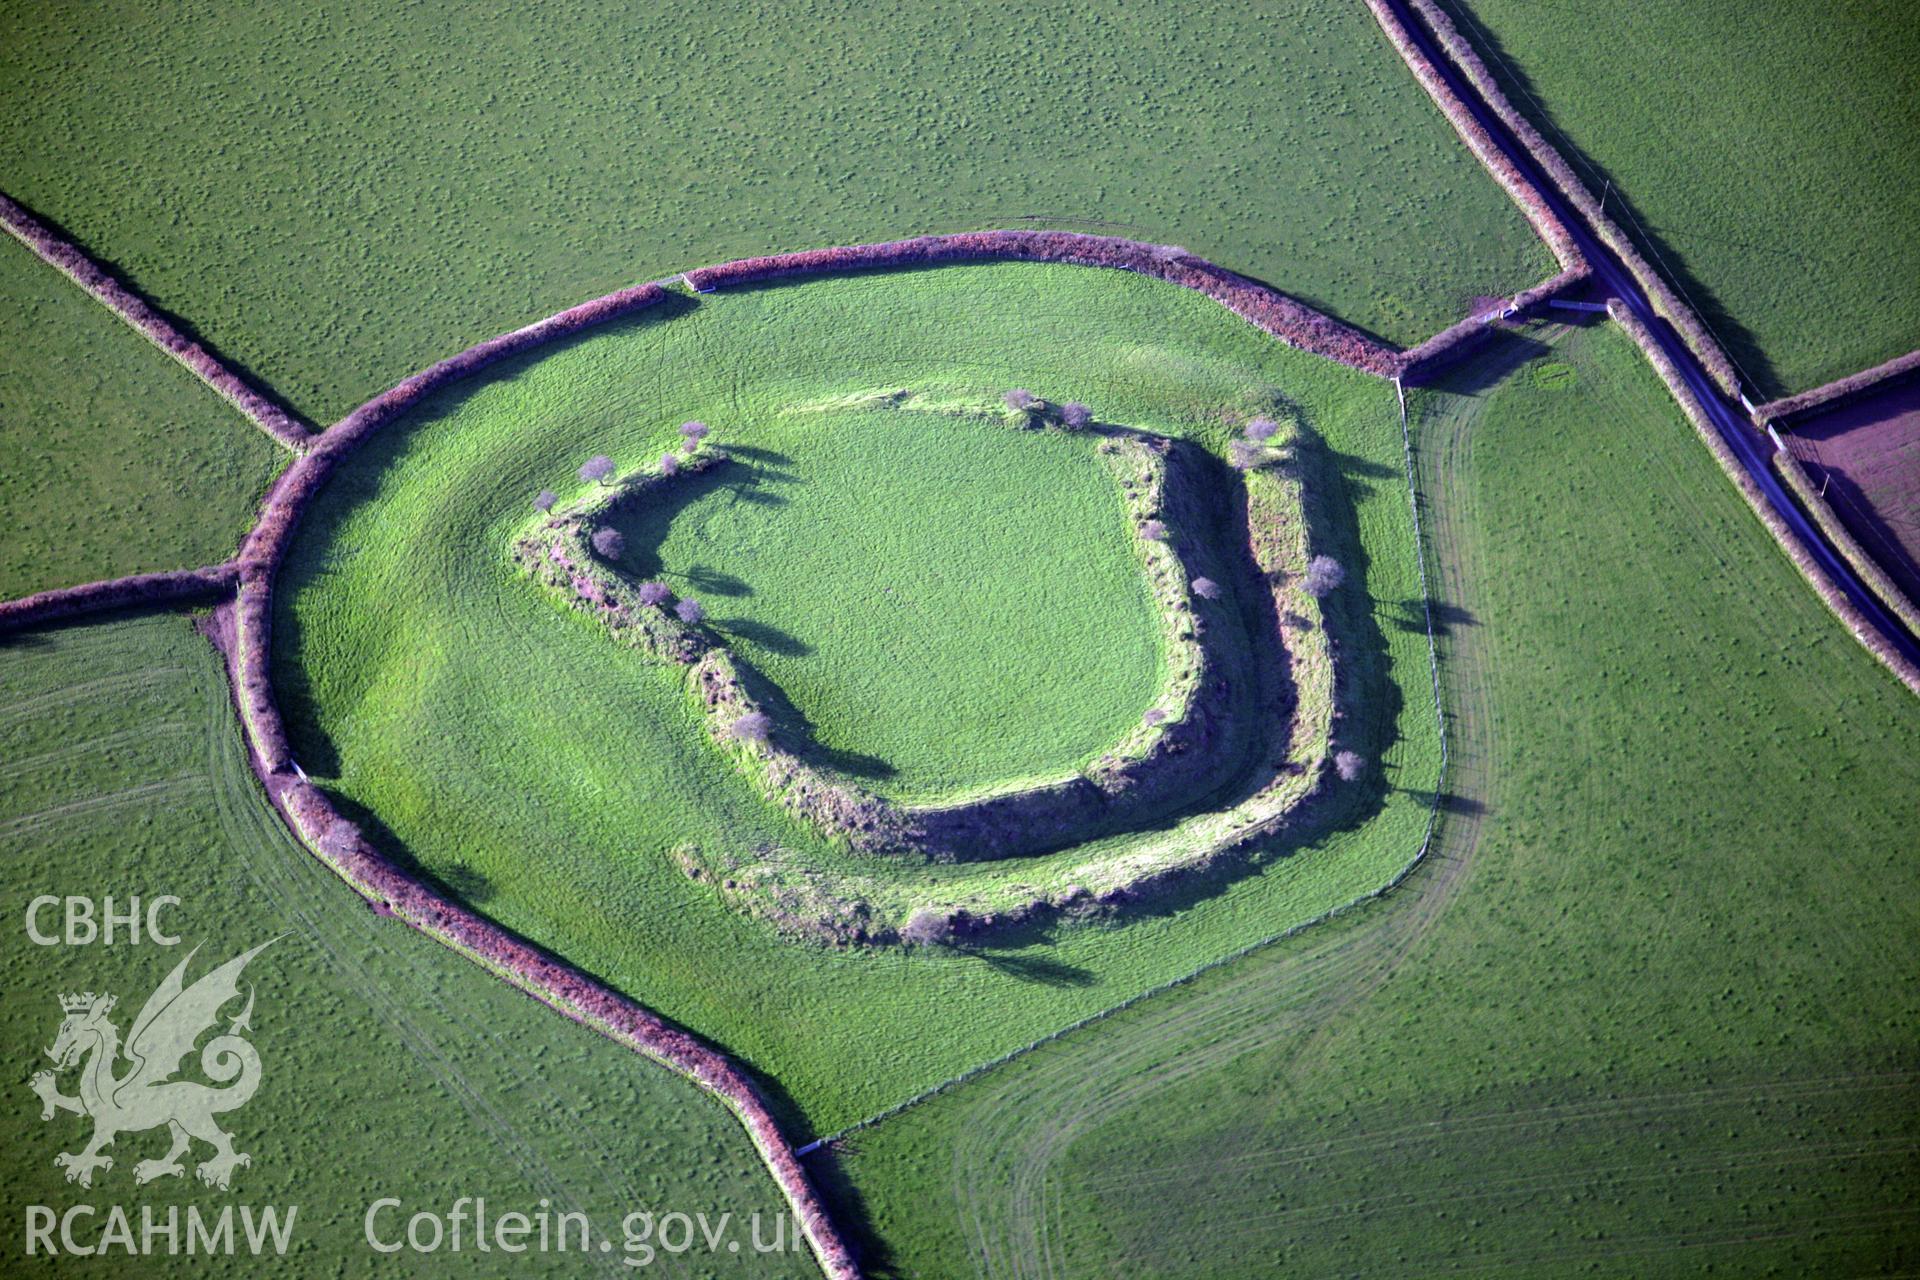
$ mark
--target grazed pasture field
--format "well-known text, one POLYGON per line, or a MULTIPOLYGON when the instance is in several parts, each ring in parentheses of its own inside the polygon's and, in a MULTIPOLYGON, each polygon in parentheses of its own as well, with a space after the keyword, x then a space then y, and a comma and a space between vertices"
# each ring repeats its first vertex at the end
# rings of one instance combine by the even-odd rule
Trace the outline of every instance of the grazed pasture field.
POLYGON ((1387 900, 1211 973, 852 1136, 831 1177, 901 1276, 1364 1274, 1697 1274, 1708 1259, 1736 1274, 1845 1275, 1909 1269, 1919 1177, 1913 938, 1920 914, 1906 799, 1920 790, 1920 722, 1909 697, 1832 620, 1732 494, 1629 341, 1609 329, 1535 331, 1418 399, 1418 463, 1432 543, 1453 751, 1435 859, 1387 900))
POLYGON ((1815 478, 1825 480, 1827 499, 1839 518, 1912 599, 1920 599, 1920 379, 1909 379, 1795 425, 1789 443, 1797 457, 1816 463, 1815 478))
POLYGON ((1733 0, 1662 0, 1619 8, 1588 2, 1545 4, 1524 0, 1441 0, 1483 52, 1497 51, 1510 65, 1507 94, 1557 141, 1571 139, 1568 157, 1598 194, 1611 178, 1610 211, 1631 210, 1658 265, 1679 283, 1764 398, 1807 389, 1920 347, 1920 235, 1920 186, 1911 177, 1920 167, 1920 27, 1906 5, 1885 0, 1841 0, 1817 5, 1733 0))
MULTIPOLYGON (((1028 430, 925 411, 798 411, 755 415, 752 446, 719 471, 680 482, 613 521, 628 534, 621 570, 701 598, 734 651, 777 685, 836 764, 891 796, 940 796, 1023 779, 1060 777, 1087 763, 1133 727, 1152 703, 1163 676, 1160 629, 1136 555, 1117 483, 1096 453, 1094 437, 1028 430)), ((998 408, 991 389, 977 400, 998 408)))
MULTIPOLYGON (((11 925, 1 938, 0 1016, 13 1057, 5 1097, 0 1189, 17 1221, 27 1205, 179 1205, 298 1205, 288 1274, 368 1274, 390 1259, 366 1247, 361 1220, 372 1200, 389 1195, 442 1214, 461 1195, 485 1195, 496 1211, 585 1210, 615 1250, 517 1255, 514 1270, 543 1275, 624 1274, 620 1219, 636 1209, 718 1213, 763 1214, 763 1241, 784 1204, 732 1117, 690 1085, 540 1006, 394 919, 377 917, 288 836, 249 773, 217 658, 183 616, 148 615, 8 637, 0 646, 0 892, 11 925), (210 1190, 188 1176, 133 1189, 133 1164, 165 1153, 165 1132, 122 1135, 109 1151, 116 1162, 86 1190, 64 1183, 54 1153, 78 1150, 91 1126, 69 1113, 45 1123, 25 1081, 59 1026, 61 993, 111 990, 123 1035, 147 996, 196 944, 193 976, 276 936, 244 975, 257 991, 251 1038, 264 1062, 259 1093, 225 1120, 253 1164, 237 1171, 232 1192, 210 1190), (162 917, 182 946, 35 947, 20 925, 35 895, 179 895, 183 904, 162 917)), ((743 1243, 744 1255, 660 1255, 651 1269, 669 1274, 818 1275, 808 1254, 756 1255, 743 1243)), ((262 1264, 250 1258, 169 1257, 141 1259, 140 1275, 256 1275, 262 1264)), ((464 1254, 403 1255, 405 1274, 472 1274, 471 1238, 464 1254)), ((128 1260, 112 1256, 90 1264, 102 1275, 128 1260)))
MULTIPOLYGON (((1122 272, 1006 264, 827 279, 681 300, 445 391, 379 435, 338 474, 309 517, 284 576, 276 625, 276 672, 301 765, 367 815, 369 830, 500 920, 735 1052, 779 1085, 804 1127, 827 1131, 1377 885, 1412 856, 1425 822, 1437 751, 1397 414, 1390 385, 1290 350, 1190 292, 1122 272), (717 444, 787 453, 805 483, 809 457, 780 437, 779 410, 888 387, 975 396, 1014 386, 1090 404, 1105 421, 1222 443, 1222 409, 1293 413, 1320 435, 1339 483, 1321 496, 1336 520, 1327 545, 1355 574, 1339 633, 1349 666, 1370 673, 1342 731, 1380 766, 1330 804, 1316 833, 1260 872, 1180 913, 1043 937, 1014 935, 966 952, 838 952, 783 940, 767 925, 736 916, 673 865, 680 843, 715 849, 775 844, 803 856, 905 878, 925 869, 841 855, 768 806, 699 730, 678 675, 608 645, 597 625, 556 611, 509 561, 508 548, 539 489, 577 490, 576 467, 597 451, 628 467, 658 456, 689 417, 712 423, 717 444)), ((912 464, 872 498, 951 512, 958 540, 1029 482, 1017 467, 986 469, 979 503, 949 493, 951 466, 912 464)), ((981 601, 1037 599, 1035 581, 1089 571, 1035 556, 1003 558, 977 586, 981 601)), ((997 655, 1013 691, 1060 662, 1007 630, 997 655)), ((885 438, 850 434, 824 457, 877 472, 885 438)), ((994 739, 991 717, 955 722, 942 754, 994 739)), ((761 621, 803 638, 833 610, 761 621)), ((853 666, 885 671, 887 656, 866 629, 853 666)), ((936 635, 938 661, 982 636, 976 630, 936 635)), ((841 554, 892 573, 886 549, 854 547, 841 554)))
POLYGON ((480 339, 637 280, 745 255, 933 231, 1040 223, 1172 241, 1276 284, 1396 342, 1414 343, 1459 318, 1474 295, 1511 292, 1551 273, 1551 259, 1407 74, 1362 6, 1343 0, 1208 0, 1200 5, 1113 0, 1072 8, 1007 0, 957 10, 884 4, 635 6, 601 0, 562 9, 470 0, 422 11, 381 4, 156 7, 113 0, 80 23, 55 6, 11 6, 0 26, 0 183, 68 229, 304 413, 327 421, 416 369, 480 339))
POLYGON ((0 346, 8 354, 0 367, 0 519, 7 529, 0 561, 0 600, 104 578, 220 562, 234 554, 260 495, 290 456, 192 376, 9 236, 0 236, 0 346))

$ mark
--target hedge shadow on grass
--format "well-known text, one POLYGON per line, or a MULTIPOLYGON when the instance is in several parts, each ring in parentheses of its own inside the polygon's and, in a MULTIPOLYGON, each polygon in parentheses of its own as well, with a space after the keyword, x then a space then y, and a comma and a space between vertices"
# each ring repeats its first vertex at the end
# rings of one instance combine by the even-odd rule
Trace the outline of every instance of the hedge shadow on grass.
POLYGON ((1520 367, 1553 352, 1549 345, 1515 330, 1502 328, 1481 350, 1474 359, 1462 362, 1448 368, 1442 381, 1448 390, 1464 395, 1473 395, 1494 389, 1520 367))
MULTIPOLYGON (((1686 256, 1664 235, 1642 218, 1629 192, 1609 181, 1606 189, 1608 209, 1620 208, 1627 216, 1613 219, 1633 242, 1651 252, 1655 264, 1674 282, 1682 296, 1706 325, 1711 334, 1766 397, 1786 394, 1793 389, 1785 387, 1755 334, 1734 316, 1706 283, 1695 275, 1686 256)), ((1558 124, 1547 99, 1489 26, 1467 14, 1465 0, 1437 0, 1437 7, 1448 14, 1471 45, 1490 56, 1483 61, 1518 113, 1539 128, 1578 177, 1589 183, 1607 171, 1584 152, 1558 124)))
MULTIPOLYGON (((1119 927, 1144 919, 1169 919, 1215 896, 1234 883, 1275 863, 1323 848, 1333 837, 1365 827, 1385 806, 1392 793, 1403 790, 1431 802, 1434 793, 1397 787, 1379 762, 1394 743, 1406 695, 1391 678, 1387 637, 1374 612, 1375 601, 1366 588, 1371 563, 1361 541, 1355 497, 1378 482, 1403 495, 1404 475, 1394 469, 1333 450, 1303 421, 1290 460, 1272 465, 1298 468, 1310 550, 1338 558, 1349 572, 1345 583, 1320 601, 1334 649, 1334 716, 1329 751, 1350 748, 1370 761, 1360 779, 1342 782, 1330 773, 1324 783, 1289 812, 1280 828, 1243 852, 1157 873, 1121 896, 1082 911, 1044 906, 1020 917, 963 926, 949 944, 957 953, 974 954, 987 939, 999 951, 1052 946, 1063 927, 1119 927)), ((1228 486, 1211 491, 1231 498, 1216 505, 1216 512, 1239 523, 1233 547, 1248 547, 1244 483, 1221 463, 1228 486)), ((1280 605, 1268 590, 1253 594, 1236 581, 1242 601, 1254 600, 1254 612, 1276 627, 1280 605)), ((1148 833, 1164 827, 1144 824, 1133 829, 1148 833)), ((1258 570, 1248 565, 1243 572, 1264 581, 1258 570)), ((1245 798, 1214 793, 1217 802, 1245 798)))
POLYGON ((514 379, 540 362, 593 340, 671 321, 698 308, 696 300, 668 291, 663 299, 648 306, 551 339, 498 360, 435 389, 367 437, 333 468, 321 489, 306 506, 290 546, 275 575, 272 593, 271 687, 295 758, 317 778, 338 778, 343 763, 336 745, 320 726, 311 679, 303 665, 289 656, 306 650, 302 624, 291 604, 332 569, 328 559, 340 545, 340 529, 362 506, 375 501, 418 431, 496 384, 514 379))

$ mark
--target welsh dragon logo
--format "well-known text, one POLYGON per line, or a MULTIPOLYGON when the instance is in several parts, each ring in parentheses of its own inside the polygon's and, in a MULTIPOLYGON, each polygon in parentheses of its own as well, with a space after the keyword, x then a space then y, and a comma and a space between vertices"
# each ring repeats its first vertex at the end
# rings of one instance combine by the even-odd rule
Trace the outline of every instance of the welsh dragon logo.
POLYGON ((43 1121, 62 1110, 91 1117, 96 1128, 82 1151, 57 1155, 53 1163, 66 1170, 66 1180, 89 1188, 95 1171, 112 1169, 113 1160, 101 1152, 119 1135, 167 1126, 173 1145, 163 1158, 141 1160, 133 1167, 136 1184, 185 1173, 180 1157, 189 1153, 194 1138, 213 1147, 214 1154, 195 1168, 198 1178, 209 1186, 227 1190, 235 1168, 250 1164, 250 1156, 234 1151, 232 1136, 220 1128, 214 1117, 241 1107, 255 1094, 262 1073, 259 1055, 241 1033, 249 1031, 254 995, 249 985, 245 1007, 200 1050, 200 1070, 221 1087, 175 1078, 201 1035, 218 1024, 220 1008, 239 995, 239 978, 247 963, 273 942, 269 941, 223 964, 188 986, 182 981, 197 947, 174 969, 146 1001, 122 1044, 118 1027, 109 1019, 117 998, 88 992, 59 999, 65 1016, 53 1045, 46 1052, 61 1073, 81 1063, 77 1097, 60 1093, 55 1071, 41 1070, 28 1083, 43 1102, 43 1121), (116 1074, 123 1058, 132 1065, 116 1074))

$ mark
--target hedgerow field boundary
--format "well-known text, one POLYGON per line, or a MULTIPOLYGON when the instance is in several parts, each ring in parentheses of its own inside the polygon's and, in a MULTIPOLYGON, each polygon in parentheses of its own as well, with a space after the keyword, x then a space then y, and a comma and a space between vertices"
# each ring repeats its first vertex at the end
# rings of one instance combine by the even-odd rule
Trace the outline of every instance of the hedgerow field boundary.
POLYGON ((25 629, 86 614, 121 609, 215 603, 230 598, 239 579, 238 563, 230 561, 202 568, 142 574, 40 592, 14 600, 0 602, 0 631, 25 629))
MULTIPOLYGON (((287 419, 279 432, 268 426, 270 402, 249 418, 301 455, 274 483, 236 558, 221 565, 89 584, 0 605, 0 631, 129 605, 221 602, 208 629, 224 658, 254 771, 295 838, 380 911, 394 914, 549 1006, 693 1081, 733 1110, 787 1200, 824 1272, 838 1280, 860 1271, 756 1085, 730 1058, 654 1013, 405 874, 367 842, 298 767, 270 684, 272 582, 304 512, 343 457, 437 389, 509 356, 667 300, 667 288, 650 283, 616 291, 468 348, 401 381, 316 435, 287 419)), ((793 276, 983 260, 1041 261, 1129 270, 1197 290, 1287 344, 1397 383, 1467 351, 1495 319, 1537 304, 1586 276, 1582 263, 1407 352, 1395 349, 1280 292, 1179 250, 1118 239, 1053 232, 997 231, 825 249, 698 268, 682 277, 697 291, 793 276)), ((0 195, 10 231, 235 403, 236 388, 257 396, 219 362, 10 200, 0 195)), ((1432 808, 1420 848, 1390 880, 1370 893, 1086 1019, 1094 1020, 1389 892, 1416 869, 1430 846, 1438 808, 1432 808)), ((939 1088, 988 1070, 1003 1056, 939 1088)))
POLYGON ((1787 448, 1776 449, 1772 457, 1774 467, 1800 504, 1834 546, 1870 588, 1910 631, 1920 636, 1920 610, 1846 527, 1811 478, 1801 461, 1787 448))
POLYGON ((45 262, 54 267, 122 321, 209 386, 256 427, 296 453, 311 444, 314 434, 293 416, 255 388, 202 345, 187 338, 168 319, 123 284, 76 245, 62 237, 11 198, 0 193, 0 226, 45 262))
POLYGON ((1387 881, 1372 890, 1197 967, 973 1067, 882 1110, 804 1145, 797 1154, 804 1156, 903 1113, 928 1100, 982 1076, 992 1070, 1084 1028, 1106 1020, 1149 999, 1191 984, 1206 974, 1343 916, 1392 894, 1422 867, 1431 851, 1445 789, 1448 769, 1448 732, 1433 619, 1425 542, 1404 391, 1396 380, 1408 493, 1414 532, 1435 719, 1439 729, 1439 764, 1423 835, 1416 851, 1387 881))
MULTIPOLYGON (((1663 277, 1644 259, 1626 233, 1606 215, 1599 202, 1559 153, 1505 95, 1489 67, 1445 11, 1431 0, 1406 0, 1407 7, 1424 23, 1447 56, 1491 110, 1528 151, 1560 193, 1586 218, 1596 234, 1621 260, 1657 309, 1673 326, 1713 378, 1730 397, 1740 397, 1740 380, 1730 357, 1663 277)), ((1483 163, 1531 216, 1539 199, 1485 133, 1418 47, 1390 0, 1367 0, 1370 9, 1402 59, 1483 163), (1518 182, 1524 194, 1510 183, 1518 182)))
POLYGON ((1867 650, 1913 692, 1920 695, 1920 669, 1895 650, 1855 607, 1807 551, 1742 466, 1705 415, 1681 375, 1643 323, 1617 298, 1608 301, 1609 316, 1631 336, 1661 378, 1718 464, 1781 549, 1830 610, 1867 650))
MULTIPOLYGON (((1382 378, 1419 380, 1465 354, 1487 336, 1493 320, 1518 316, 1586 280, 1589 269, 1556 217, 1536 198, 1520 203, 1563 265, 1563 271, 1492 308, 1481 310, 1414 347, 1402 350, 1364 333, 1268 285, 1250 279, 1174 246, 1072 232, 1007 229, 915 237, 910 239, 807 250, 744 259, 685 272, 681 278, 697 292, 813 275, 893 269, 972 261, 1030 261, 1127 270, 1193 289, 1288 345, 1382 378)), ((1514 191, 1526 189, 1518 174, 1510 175, 1514 191)))

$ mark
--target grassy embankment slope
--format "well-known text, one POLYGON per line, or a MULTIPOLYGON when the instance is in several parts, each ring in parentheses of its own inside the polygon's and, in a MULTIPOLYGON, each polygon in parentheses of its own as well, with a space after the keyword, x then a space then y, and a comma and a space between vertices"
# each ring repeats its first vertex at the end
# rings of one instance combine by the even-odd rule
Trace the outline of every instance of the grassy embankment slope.
POLYGON ((1139 722, 1162 682, 1160 628, 1135 553, 1118 486, 1089 436, 1033 431, 926 411, 826 410, 754 415, 752 445, 730 464, 662 491, 660 501, 627 508, 611 523, 628 535, 620 569, 701 599, 734 652, 776 684, 836 766, 892 797, 941 797, 1003 783, 1058 777, 1089 762, 1139 722), (1097 655, 1102 678, 1086 679, 1089 655, 1097 655))
POLYGON ((483 338, 634 281, 732 257, 917 233, 1041 222, 1171 241, 1277 284, 1397 342, 1414 343, 1461 317, 1471 296, 1517 290, 1552 272, 1551 258, 1409 77, 1362 8, 1337 0, 1275 8, 1252 0, 1056 7, 1003 0, 957 16, 939 8, 729 4, 650 8, 598 1, 558 12, 493 0, 463 0, 426 15, 382 5, 153 8, 117 2, 80 25, 53 9, 14 6, 0 24, 0 165, 9 193, 47 213, 314 421, 324 423, 419 367, 483 338))
POLYGON ((1611 178, 1610 210, 1621 200, 1643 224, 1655 265, 1675 278, 1765 398, 1806 389, 1920 347, 1920 236, 1920 189, 1910 177, 1920 166, 1920 28, 1904 5, 1872 0, 1816 5, 1662 1, 1616 12, 1585 4, 1545 5, 1522 0, 1441 0, 1483 52, 1495 48, 1525 81, 1524 92, 1508 81, 1509 96, 1558 142, 1571 138, 1570 158, 1596 192, 1611 178))
POLYGON ((1613 329, 1541 332, 1554 346, 1504 379, 1499 352, 1419 400, 1418 459, 1434 552, 1454 761, 1435 859, 1400 892, 1336 924, 1237 962, 856 1135, 845 1169, 900 1275, 950 1275, 1285 1274, 1696 1274, 1707 1259, 1736 1273, 1853 1274, 1910 1266, 1916 1184, 1915 935, 1920 913, 1907 801, 1920 787, 1920 718, 1911 699, 1838 628, 1730 492, 1633 347, 1613 329))
POLYGON ((106 578, 220 562, 235 553, 260 495, 291 456, 226 405, 217 395, 12 238, 0 235, 0 349, 8 353, 0 368, 0 518, 7 530, 0 566, 0 599, 106 578))
MULTIPOLYGON (((248 966, 244 980, 258 991, 250 1035, 264 1063, 258 1094, 224 1121, 253 1163, 235 1172, 233 1192, 205 1189, 191 1174, 142 1187, 137 1198, 164 1216, 164 1206, 298 1205, 291 1266, 357 1275, 378 1259, 362 1238, 362 1216, 376 1197, 400 1196, 408 1209, 380 1223, 390 1237, 417 1208, 443 1214, 459 1195, 485 1195, 493 1211, 588 1211, 612 1255, 521 1254, 514 1265, 544 1274, 622 1273, 620 1218, 636 1209, 763 1215, 763 1240, 784 1205, 731 1116, 682 1081, 536 1004, 395 920, 377 917, 291 840, 250 776, 217 658, 182 616, 152 615, 8 637, 0 654, 0 886, 16 927, 39 894, 183 899, 161 917, 182 945, 35 947, 21 926, 7 930, 0 1008, 20 1072, 8 1088, 0 1183, 11 1206, 119 1203, 133 1196, 133 1164, 165 1154, 165 1132, 122 1135, 109 1151, 116 1163, 86 1190, 66 1184, 51 1157, 81 1148, 91 1124, 66 1112, 45 1123, 24 1079, 59 1027, 61 993, 111 990, 123 1035, 148 995, 194 945, 200 947, 190 978, 272 937, 279 939, 248 966)), ((164 1257, 165 1239, 142 1275, 256 1274, 250 1258, 164 1257)), ((817 1274, 805 1253, 771 1258, 699 1255, 702 1266, 739 1274, 817 1274)), ((407 1271, 468 1272, 472 1237, 464 1254, 410 1255, 407 1271)), ((40 920, 58 932, 58 908, 40 920)))
MULTIPOLYGON (((822 280, 678 302, 446 391, 377 437, 339 473, 312 513, 282 581, 275 668, 303 767, 364 810, 383 847, 405 852, 501 921, 721 1044, 776 1080, 815 1128, 829 1130, 1379 884, 1412 854, 1424 825, 1437 751, 1394 399, 1389 385, 1287 349, 1188 291, 1122 273, 1010 264, 822 280), (768 926, 735 916, 672 865, 672 848, 777 845, 801 857, 851 862, 769 807, 703 737, 677 675, 610 647, 598 627, 556 611, 508 560, 509 545, 541 487, 573 492, 578 463, 598 451, 629 467, 658 456, 687 417, 712 422, 722 446, 791 451, 797 491, 813 465, 780 410, 890 387, 978 397, 1013 385, 1091 404, 1105 421, 1222 443, 1221 410, 1266 408, 1298 416, 1324 439, 1340 491, 1327 493, 1329 550, 1354 572, 1340 639, 1364 698, 1343 725, 1352 744, 1383 765, 1327 812, 1330 826, 1263 871, 1181 913, 1045 938, 1013 937, 971 954, 831 951, 781 940, 768 926)), ((908 465, 911 489, 889 489, 884 435, 850 433, 822 454, 874 476, 872 502, 953 512, 955 540, 984 536, 934 466, 908 465)), ((1070 684, 1108 679, 1109 650, 1064 654, 1001 648, 1007 691, 1050 672, 1070 684)), ((1044 595, 1035 583, 1089 569, 1055 564, 1043 546, 1027 558, 998 558, 979 605, 1044 595)), ((884 583, 932 575, 938 540, 896 563, 886 545, 843 549, 884 583)), ((1031 485, 1016 462, 1029 441, 1013 436, 991 452, 1011 465, 968 475, 988 489, 980 513, 1008 510, 1007 484, 1031 485)), ((990 737, 980 724, 914 725, 943 752, 990 737)), ((818 647, 832 610, 762 620, 818 647)), ((862 630, 852 670, 887 671, 880 630, 862 630)), ((750 597, 708 598, 723 617, 750 597)), ((792 594, 802 582, 745 585, 792 594)), ((1020 488, 1043 512, 1054 502, 1020 488)))

